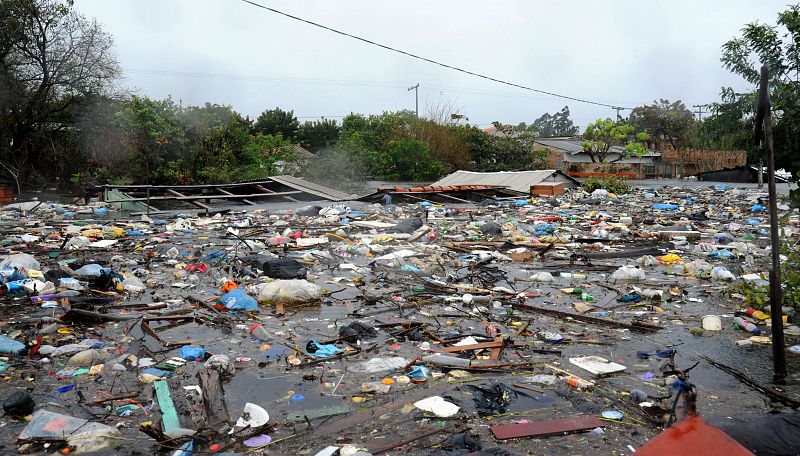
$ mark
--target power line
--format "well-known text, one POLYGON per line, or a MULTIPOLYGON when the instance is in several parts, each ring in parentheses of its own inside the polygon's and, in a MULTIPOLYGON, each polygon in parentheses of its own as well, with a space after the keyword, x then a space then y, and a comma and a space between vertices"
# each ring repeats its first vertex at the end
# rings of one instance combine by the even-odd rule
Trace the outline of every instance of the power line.
POLYGON ((424 57, 361 37, 329 27, 319 23, 292 15, 270 7, 265 6, 249 0, 240 0, 243 2, 251 5, 316 27, 378 47, 446 68, 502 84, 564 99, 615 109, 617 106, 565 95, 533 88, 499 79, 450 65, 431 59, 424 57))

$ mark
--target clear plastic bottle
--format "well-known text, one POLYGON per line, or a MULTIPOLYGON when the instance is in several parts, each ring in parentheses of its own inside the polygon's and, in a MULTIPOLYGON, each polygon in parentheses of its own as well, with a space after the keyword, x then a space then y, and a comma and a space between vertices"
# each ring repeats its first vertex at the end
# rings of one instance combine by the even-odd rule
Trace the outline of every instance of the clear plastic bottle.
POLYGON ((752 333, 756 335, 760 335, 761 331, 756 325, 747 321, 740 317, 735 317, 733 322, 742 329, 752 333))

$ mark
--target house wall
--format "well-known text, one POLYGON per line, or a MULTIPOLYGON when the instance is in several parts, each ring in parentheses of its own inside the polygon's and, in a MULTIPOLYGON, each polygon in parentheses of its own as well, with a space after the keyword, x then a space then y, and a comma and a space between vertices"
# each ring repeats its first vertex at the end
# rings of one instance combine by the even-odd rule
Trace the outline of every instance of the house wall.
POLYGON ((645 173, 646 163, 624 163, 612 164, 590 163, 577 163, 573 162, 568 164, 567 174, 576 173, 575 177, 582 177, 582 173, 617 174, 628 174, 626 177, 634 179, 645 179, 645 173))

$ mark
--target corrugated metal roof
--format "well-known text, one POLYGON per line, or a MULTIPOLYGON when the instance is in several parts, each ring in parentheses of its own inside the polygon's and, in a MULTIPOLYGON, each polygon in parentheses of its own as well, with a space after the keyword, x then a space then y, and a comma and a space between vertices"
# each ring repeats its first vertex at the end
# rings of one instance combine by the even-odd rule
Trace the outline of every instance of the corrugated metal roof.
POLYGON ((354 199, 355 195, 348 194, 343 192, 298 178, 293 176, 285 175, 279 176, 270 176, 269 179, 292 188, 324 198, 333 201, 344 201, 354 199))
POLYGON ((532 185, 538 184, 546 180, 557 182, 567 181, 572 182, 572 180, 561 175, 559 171, 555 170, 533 170, 531 171, 507 172, 496 172, 486 173, 466 171, 457 171, 430 185, 433 186, 485 185, 490 186, 500 186, 519 192, 528 193, 532 185))
MULTIPOLYGON (((575 138, 537 138, 533 141, 539 145, 545 147, 566 152, 573 155, 583 154, 582 140, 575 138)), ((623 148, 619 146, 612 146, 608 152, 618 154, 625 151, 623 148)), ((643 155, 656 157, 662 154, 658 151, 649 150, 643 155)))

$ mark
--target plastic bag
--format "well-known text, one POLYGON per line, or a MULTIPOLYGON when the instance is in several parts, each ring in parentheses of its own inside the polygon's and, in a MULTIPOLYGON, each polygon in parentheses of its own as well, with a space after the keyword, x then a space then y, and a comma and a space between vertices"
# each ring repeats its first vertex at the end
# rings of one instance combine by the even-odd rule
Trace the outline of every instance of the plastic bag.
POLYGON ((125 279, 121 284, 124 290, 132 294, 140 293, 145 291, 146 287, 139 278, 135 277, 130 277, 125 279))
POLYGON ((481 232, 484 236, 488 236, 499 235, 502 233, 502 228, 498 223, 494 222, 488 222, 483 224, 480 228, 481 232))
POLYGON ((637 260, 638 263, 643 266, 654 266, 658 264, 659 264, 659 262, 654 256, 650 255, 644 255, 637 260))
POLYGON ((411 219, 404 220, 395 225, 392 229, 393 232, 407 233, 409 234, 415 231, 419 228, 423 226, 423 221, 419 218, 409 218, 411 219))
POLYGON ((321 295, 321 290, 319 286, 305 280, 278 280, 260 286, 258 297, 259 302, 271 303, 280 301, 285 302, 307 302, 320 299, 321 295))
POLYGON ((304 279, 308 272, 306 268, 296 260, 288 258, 270 258, 262 261, 256 260, 250 264, 262 270, 267 277, 279 279, 304 279))
POLYGON ((612 274, 611 280, 618 281, 642 281, 646 279, 645 272, 637 267, 631 266, 626 265, 621 267, 612 274))
POLYGON ((538 272, 531 275, 528 279, 534 282, 540 282, 544 283, 549 282, 553 282, 554 278, 550 272, 538 272))
POLYGON ((692 261, 684 266, 684 271, 690 276, 701 278, 707 278, 710 276, 712 269, 712 265, 705 261, 697 259, 692 261))
POLYGON ((3 354, 20 355, 26 353, 26 348, 25 344, 10 338, 6 336, 0 336, 0 353, 3 354))
POLYGON ((106 275, 112 271, 98 264, 87 264, 78 269, 73 272, 75 276, 86 277, 99 277, 105 273, 106 275))
POLYGON ((728 281, 735 280, 735 277, 731 272, 725 268, 720 266, 716 266, 711 271, 711 278, 715 280, 728 281))
POLYGON ((249 311, 258 309, 258 303, 243 290, 239 288, 236 288, 227 293, 220 298, 220 302, 229 310, 242 310, 249 311))
POLYGON ((23 253, 13 254, 8 256, 0 262, 0 267, 4 267, 8 266, 23 271, 30 269, 39 270, 40 268, 40 263, 31 255, 23 253))

